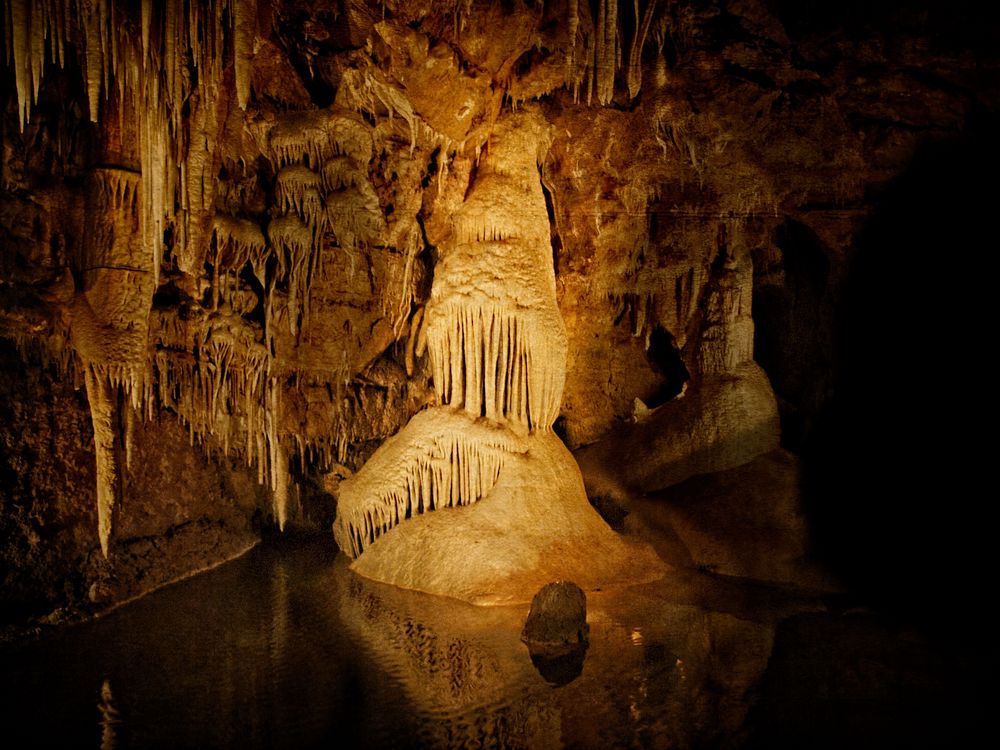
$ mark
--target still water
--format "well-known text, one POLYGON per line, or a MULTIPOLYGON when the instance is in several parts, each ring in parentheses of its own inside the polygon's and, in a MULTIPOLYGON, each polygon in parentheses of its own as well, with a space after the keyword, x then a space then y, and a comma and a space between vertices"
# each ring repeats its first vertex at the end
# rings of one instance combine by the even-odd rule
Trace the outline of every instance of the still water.
MULTIPOLYGON (((157 592, 99 619, 2 652, 2 747, 178 748, 201 747, 496 748, 671 748, 769 746, 776 724, 816 732, 820 747, 837 739, 842 720, 834 714, 830 730, 809 716, 810 703, 800 701, 795 710, 806 715, 783 717, 793 702, 771 675, 790 664, 792 679, 822 668, 834 644, 821 644, 817 653, 774 636, 792 621, 807 645, 829 630, 829 618, 815 602, 768 591, 665 583, 589 595, 590 644, 581 662, 536 664, 519 638, 527 607, 482 608, 367 582, 350 572, 328 542, 258 547, 239 560, 157 592)), ((926 664, 927 650, 889 657, 892 669, 910 669, 929 679, 948 665, 926 664)), ((866 686, 862 681, 847 698, 870 705, 877 717, 884 685, 866 686)), ((877 721, 854 746, 877 746, 902 728, 877 721)), ((829 719, 829 701, 839 699, 825 688, 816 715, 829 719)), ((892 635, 875 635, 875 662, 892 635)), ((931 689, 902 699, 920 702, 938 695, 931 689)), ((789 694, 799 698, 810 689, 805 680, 789 694)), ((854 630, 834 636, 853 644, 854 630)), ((915 739, 925 736, 906 716, 915 739)), ((899 702, 898 690, 885 700, 899 702)))

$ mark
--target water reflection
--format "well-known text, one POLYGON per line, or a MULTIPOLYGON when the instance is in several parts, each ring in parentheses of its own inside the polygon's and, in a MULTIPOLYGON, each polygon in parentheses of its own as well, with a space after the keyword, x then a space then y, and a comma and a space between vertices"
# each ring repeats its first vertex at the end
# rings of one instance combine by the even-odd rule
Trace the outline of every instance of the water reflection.
POLYGON ((117 747, 116 738, 116 725, 120 723, 119 713, 115 706, 110 681, 106 678, 102 683, 98 705, 98 709, 101 716, 100 723, 102 729, 100 746, 101 750, 113 750, 117 747))
MULTIPOLYGON (((739 747, 749 738, 770 747, 786 702, 794 700, 805 732, 809 725, 802 699, 774 687, 791 683, 797 664, 835 676, 852 667, 850 652, 829 647, 807 650, 805 636, 794 642, 783 636, 779 660, 772 658, 777 623, 805 621, 767 616, 767 606, 754 618, 703 609, 654 585, 588 596, 589 648, 562 663, 540 663, 519 638, 528 607, 483 608, 376 584, 357 577, 322 544, 281 549, 259 549, 227 566, 161 591, 101 619, 37 642, 0 651, 0 711, 5 747, 70 746, 111 748, 184 747, 547 748, 658 748, 739 747), (751 706, 758 724, 747 729, 751 706)), ((873 637, 865 658, 871 662, 883 648, 873 637)), ((801 624, 782 633, 813 632, 801 624)), ((850 630, 833 630, 846 644, 850 630)))
POLYGON ((588 646, 586 641, 567 648, 565 652, 553 655, 547 651, 528 647, 531 660, 537 671, 549 684, 557 686, 567 685, 581 675, 588 646))

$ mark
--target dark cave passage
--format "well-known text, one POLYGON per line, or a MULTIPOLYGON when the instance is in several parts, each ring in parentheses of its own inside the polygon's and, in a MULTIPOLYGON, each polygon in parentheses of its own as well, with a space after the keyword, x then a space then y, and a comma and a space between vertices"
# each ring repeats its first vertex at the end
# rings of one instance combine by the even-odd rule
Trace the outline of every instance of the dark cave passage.
POLYGON ((857 591, 931 625, 962 628, 983 626, 979 616, 954 620, 954 607, 982 614, 986 606, 982 594, 996 566, 990 551, 990 441, 982 435, 992 404, 990 328, 992 288, 996 274, 995 233, 991 218, 999 197, 995 179, 1000 169, 995 118, 983 118, 962 137, 925 146, 916 155, 909 169, 878 198, 877 208, 859 241, 838 320, 836 392, 807 451, 806 499, 819 548, 857 591))

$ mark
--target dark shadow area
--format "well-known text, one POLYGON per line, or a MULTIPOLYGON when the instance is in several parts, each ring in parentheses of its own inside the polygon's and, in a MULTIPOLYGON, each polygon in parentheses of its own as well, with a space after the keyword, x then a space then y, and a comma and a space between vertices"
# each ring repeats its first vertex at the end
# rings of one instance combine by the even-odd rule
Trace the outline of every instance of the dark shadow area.
POLYGON ((647 407, 656 408, 677 396, 682 390, 684 385, 690 378, 689 372, 683 361, 681 354, 675 343, 673 335, 661 326, 657 325, 650 334, 649 345, 647 351, 647 358, 653 370, 663 377, 663 383, 659 390, 647 400, 647 407))
POLYGON ((832 385, 831 359, 833 350, 833 304, 829 283, 830 263, 825 245, 808 226, 788 217, 775 231, 774 242, 781 260, 755 253, 754 262, 753 316, 755 324, 754 352, 756 360, 767 373, 778 400, 782 432, 782 446, 799 452, 813 427, 814 420, 829 399, 832 385))
POLYGON ((990 420, 995 411, 992 326, 997 242, 992 220, 999 200, 996 179, 1000 169, 996 116, 981 115, 961 137, 920 148, 909 168, 875 202, 876 208, 855 249, 838 318, 836 392, 805 452, 804 496, 818 552, 865 600, 932 631, 968 637, 985 634, 989 593, 995 588, 993 453, 990 420))
POLYGON ((988 703, 967 676, 968 664, 948 653, 938 652, 871 614, 858 612, 834 617, 818 613, 800 614, 778 624, 768 666, 758 689, 758 699, 747 715, 748 740, 743 746, 746 750, 786 748, 835 749, 934 748, 969 747, 977 745, 988 703))
POLYGON ((544 651, 529 650, 532 663, 542 678, 551 685, 558 686, 566 685, 579 677, 582 673, 587 650, 587 643, 583 642, 559 654, 550 654, 544 651))

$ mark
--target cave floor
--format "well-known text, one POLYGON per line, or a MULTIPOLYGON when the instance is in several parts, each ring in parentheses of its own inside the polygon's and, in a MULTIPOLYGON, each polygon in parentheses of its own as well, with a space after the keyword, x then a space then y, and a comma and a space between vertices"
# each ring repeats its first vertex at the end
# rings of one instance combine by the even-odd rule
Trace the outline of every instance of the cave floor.
POLYGON ((351 572, 328 538, 271 541, 216 569, 170 586, 94 620, 0 648, 3 683, 0 711, 5 747, 56 746, 145 747, 343 747, 819 748, 971 747, 986 719, 989 662, 973 644, 930 636, 859 604, 805 558, 797 557, 795 516, 776 499, 767 514, 745 514, 712 540, 699 529, 737 500, 759 491, 772 496, 788 476, 789 458, 779 453, 763 457, 752 466, 689 484, 680 491, 633 501, 621 526, 648 540, 674 569, 662 581, 588 594, 589 645, 585 652, 554 660, 534 659, 519 637, 527 606, 484 608, 367 581, 351 572), (691 511, 701 497, 702 513, 691 511))

